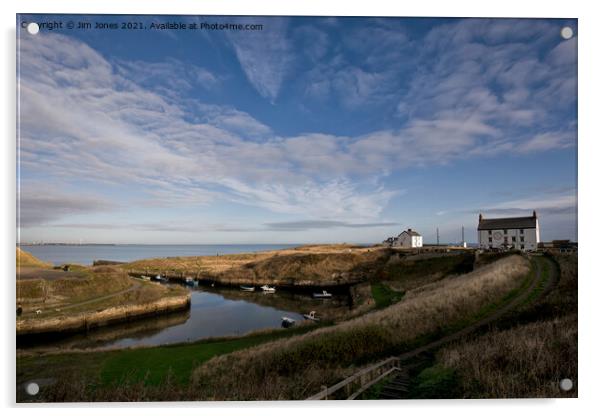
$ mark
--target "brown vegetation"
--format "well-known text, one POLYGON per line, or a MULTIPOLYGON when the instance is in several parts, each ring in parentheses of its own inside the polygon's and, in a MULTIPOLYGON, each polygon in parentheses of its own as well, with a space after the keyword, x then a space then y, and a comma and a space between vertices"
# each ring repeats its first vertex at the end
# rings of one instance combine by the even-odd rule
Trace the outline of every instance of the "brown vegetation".
POLYGON ((74 271, 51 270, 30 265, 44 264, 30 254, 17 249, 17 261, 29 265, 25 268, 26 278, 20 278, 21 274, 17 274, 16 290, 18 310, 19 314, 17 318, 17 335, 36 334, 40 333, 82 330, 115 322, 125 321, 134 317, 181 309, 188 307, 189 297, 185 289, 176 287, 167 287, 148 282, 136 282, 122 270, 113 266, 86 267, 82 266, 70 268, 74 271))
POLYGON ((389 257, 390 250, 379 248, 365 248, 346 245, 322 245, 318 246, 304 246, 292 249, 244 254, 190 257, 176 257, 161 259, 152 259, 136 261, 122 266, 125 271, 149 274, 159 273, 171 276, 186 276, 196 278, 212 279, 226 285, 255 284, 253 285, 270 284, 293 286, 333 286, 358 282, 378 272, 389 257))
POLYGON ((560 275, 557 286, 545 297, 533 305, 527 305, 500 323, 498 329, 474 338, 465 340, 442 350, 438 356, 438 362, 456 372, 462 397, 476 398, 515 397, 577 397, 576 385, 571 391, 563 392, 559 387, 559 380, 569 377, 575 384, 577 380, 577 254, 553 256, 559 265, 560 275))
POLYGON ((576 397, 576 390, 564 393, 559 388, 560 380, 566 378, 576 380, 577 370, 577 322, 576 315, 570 315, 563 318, 541 321, 516 327, 509 330, 492 332, 475 339, 444 349, 440 354, 440 361, 446 366, 457 371, 464 397, 477 398, 571 397, 576 397))
POLYGON ((466 275, 445 279, 408 292, 404 300, 387 308, 333 326, 320 329, 313 332, 215 358, 195 370, 193 377, 199 396, 204 399, 232 399, 236 400, 263 399, 301 399, 318 390, 321 385, 327 385, 354 371, 354 366, 409 348, 419 338, 438 333, 452 325, 471 318, 487 305, 500 300, 505 295, 519 286, 529 269, 527 259, 514 255, 466 275))
POLYGON ((22 267, 50 268, 53 264, 46 262, 44 262, 38 259, 31 254, 17 247, 16 250, 16 266, 18 271, 22 267))

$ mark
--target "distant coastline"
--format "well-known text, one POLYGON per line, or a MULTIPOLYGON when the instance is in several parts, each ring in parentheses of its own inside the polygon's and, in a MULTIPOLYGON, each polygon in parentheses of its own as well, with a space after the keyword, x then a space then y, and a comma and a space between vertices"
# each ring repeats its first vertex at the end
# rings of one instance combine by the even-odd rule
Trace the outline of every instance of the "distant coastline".
POLYGON ((119 244, 109 243, 55 243, 31 243, 27 242, 25 243, 17 243, 17 246, 115 246, 119 244))

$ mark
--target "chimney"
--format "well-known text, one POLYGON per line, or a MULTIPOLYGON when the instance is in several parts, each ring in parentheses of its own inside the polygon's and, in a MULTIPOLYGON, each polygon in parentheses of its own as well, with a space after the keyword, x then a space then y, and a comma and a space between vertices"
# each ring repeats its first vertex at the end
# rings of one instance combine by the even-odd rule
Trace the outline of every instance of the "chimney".
POLYGON ((408 232, 411 232, 413 230, 410 228, 408 228, 408 232))
POLYGON ((533 210, 533 216, 532 214, 533 218, 537 218, 537 215, 535 210, 533 210))
POLYGON ((479 222, 481 222, 483 218, 482 213, 480 213, 479 216, 479 222))

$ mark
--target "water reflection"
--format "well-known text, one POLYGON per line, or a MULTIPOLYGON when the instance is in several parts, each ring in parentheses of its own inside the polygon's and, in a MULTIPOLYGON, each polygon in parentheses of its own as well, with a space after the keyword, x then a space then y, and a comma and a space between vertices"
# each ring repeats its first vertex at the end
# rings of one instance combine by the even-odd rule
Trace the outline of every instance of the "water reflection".
POLYGON ((234 289, 200 287, 191 289, 191 306, 189 311, 147 318, 132 322, 94 330, 87 333, 67 336, 60 339, 37 339, 33 342, 19 339, 19 348, 59 348, 63 349, 84 348, 147 346, 192 341, 210 337, 241 335, 255 330, 280 327, 284 316, 300 321, 304 320, 302 314, 315 310, 317 316, 323 319, 333 319, 349 310, 347 296, 335 296, 331 299, 325 300, 314 299, 308 294, 299 294, 282 291, 269 294, 258 292, 244 292, 234 289))

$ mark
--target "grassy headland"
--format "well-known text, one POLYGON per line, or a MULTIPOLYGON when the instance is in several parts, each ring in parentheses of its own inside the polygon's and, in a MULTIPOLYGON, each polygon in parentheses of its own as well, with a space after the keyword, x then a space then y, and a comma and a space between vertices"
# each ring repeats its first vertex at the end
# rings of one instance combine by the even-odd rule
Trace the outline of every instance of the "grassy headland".
POLYGON ((185 289, 176 287, 166 287, 148 282, 136 281, 128 276, 126 272, 116 267, 104 266, 93 267, 71 266, 68 271, 61 269, 51 269, 30 254, 17 249, 17 264, 29 264, 17 269, 16 302, 18 306, 17 327, 17 335, 69 331, 84 329, 141 315, 177 309, 188 306, 188 294, 185 289))
POLYGON ((302 246, 297 248, 246 254, 188 257, 176 257, 141 260, 119 266, 132 274, 160 274, 175 278, 191 277, 197 279, 213 281, 223 285, 260 285, 267 284, 290 287, 327 287, 346 286, 372 280, 391 280, 399 282, 417 280, 416 285, 423 284, 425 275, 432 275, 434 281, 450 274, 464 273, 471 270, 474 257, 471 250, 448 254, 421 252, 414 250, 398 250, 382 247, 362 247, 341 244, 329 245, 302 246))

